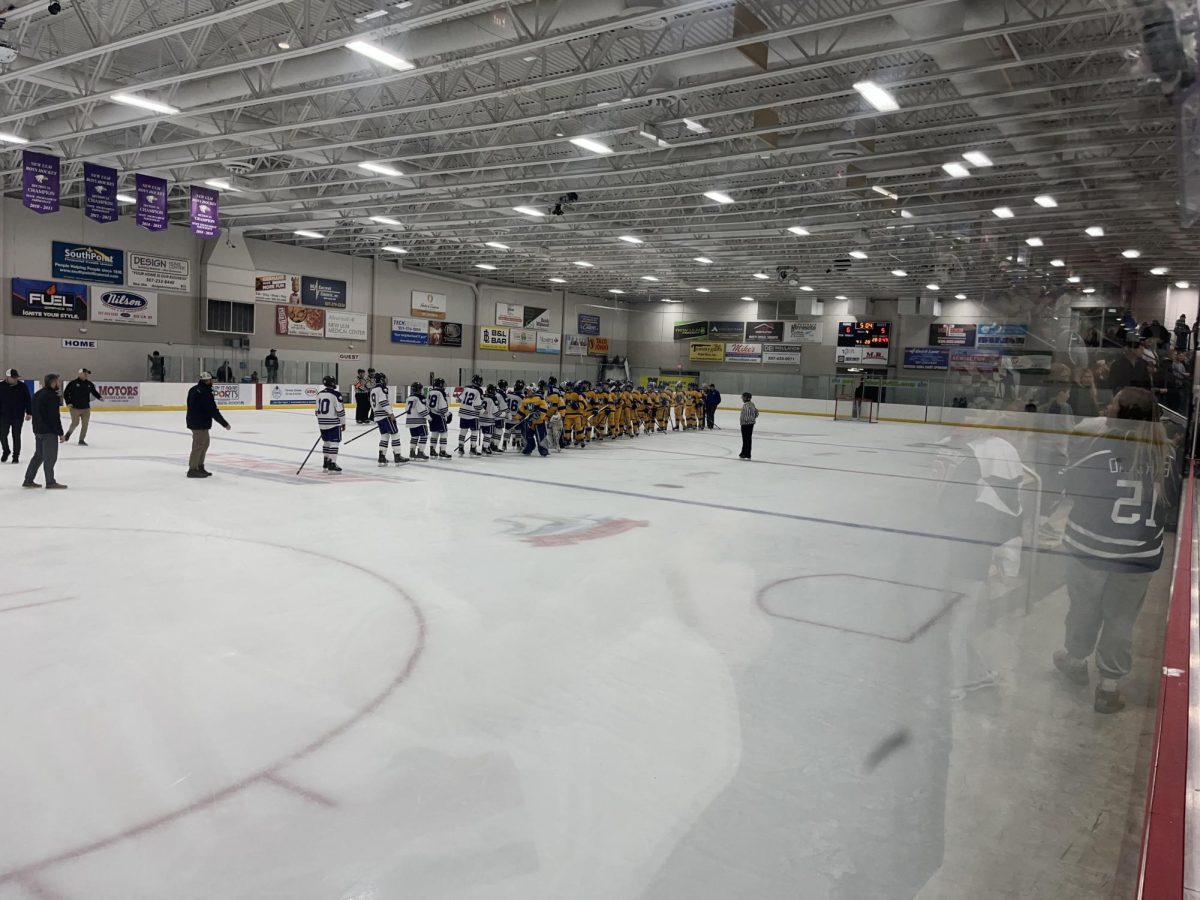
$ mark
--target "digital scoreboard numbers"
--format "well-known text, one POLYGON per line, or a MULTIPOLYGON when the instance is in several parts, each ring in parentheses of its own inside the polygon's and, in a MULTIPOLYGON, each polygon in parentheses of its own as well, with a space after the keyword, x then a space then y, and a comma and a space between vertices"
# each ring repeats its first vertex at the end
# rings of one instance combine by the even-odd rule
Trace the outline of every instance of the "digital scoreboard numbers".
POLYGON ((873 322, 863 321, 861 322, 843 322, 839 324, 838 340, 837 345, 841 347, 871 347, 879 349, 890 349, 891 322, 873 322))

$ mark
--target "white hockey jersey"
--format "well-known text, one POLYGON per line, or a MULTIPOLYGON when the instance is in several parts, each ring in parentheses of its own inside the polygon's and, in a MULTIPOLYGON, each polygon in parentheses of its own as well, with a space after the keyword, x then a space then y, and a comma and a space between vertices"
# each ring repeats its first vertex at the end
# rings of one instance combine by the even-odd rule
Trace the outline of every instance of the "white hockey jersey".
POLYGON ((406 407, 406 424, 411 427, 426 425, 428 423, 430 410, 425 401, 418 395, 409 395, 406 407))
POLYGON ((437 388, 431 388, 428 393, 427 403, 430 414, 445 419, 449 413, 449 405, 444 390, 437 388))
POLYGON ((473 385, 468 385, 463 388, 460 400, 459 415, 460 419, 473 420, 478 418, 483 408, 483 395, 479 388, 473 385))
POLYGON ((502 420, 502 408, 496 396, 491 396, 485 395, 483 398, 484 407, 480 415, 482 421, 490 423, 502 420))
POLYGON ((345 427, 346 417, 345 410, 340 392, 332 388, 324 387, 318 392, 315 403, 315 412, 320 430, 325 430, 337 427, 345 427))
POLYGON ((372 414, 372 418, 377 421, 392 416, 392 408, 389 388, 385 386, 377 386, 372 389, 370 395, 370 406, 372 414))
POLYGON ((508 421, 515 422, 519 417, 519 409, 522 399, 521 395, 513 391, 506 393, 506 399, 508 411, 508 421))

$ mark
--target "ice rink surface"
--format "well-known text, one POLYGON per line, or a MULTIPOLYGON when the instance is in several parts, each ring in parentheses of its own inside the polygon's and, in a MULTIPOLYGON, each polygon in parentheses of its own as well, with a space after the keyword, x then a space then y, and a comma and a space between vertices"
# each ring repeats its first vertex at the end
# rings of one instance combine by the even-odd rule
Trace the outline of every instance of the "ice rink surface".
MULTIPOLYGON (((184 479, 189 442, 181 413, 95 413, 87 447, 64 446, 57 471, 68 492, 21 491, 21 467, 0 466, 7 552, 0 602, 0 900, 401 900, 782 900, 786 898, 1094 898, 1126 895, 1137 845, 1168 565, 1159 573, 1140 623, 1127 711, 1098 718, 1089 691, 1064 688, 1050 666, 1066 607, 1060 550, 1022 558, 1020 573, 972 584, 955 573, 955 560, 978 549, 979 539, 948 510, 937 442, 978 439, 976 430, 764 414, 756 431, 754 463, 739 462, 736 413, 719 413, 725 431, 642 436, 531 459, 513 455, 377 468, 377 440, 367 436, 342 452, 343 475, 324 475, 318 452, 300 477, 294 474, 316 435, 312 412, 231 412, 232 432, 214 431, 207 481, 184 479), (963 694, 962 675, 980 662, 998 676, 995 686, 963 694)), ((1036 472, 1037 452, 1025 434, 999 432, 1036 472)))

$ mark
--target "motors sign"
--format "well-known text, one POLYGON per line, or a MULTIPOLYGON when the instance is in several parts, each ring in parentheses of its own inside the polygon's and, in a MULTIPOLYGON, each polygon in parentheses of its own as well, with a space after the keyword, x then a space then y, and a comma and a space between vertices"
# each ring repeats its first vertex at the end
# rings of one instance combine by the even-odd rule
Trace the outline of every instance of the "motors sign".
POLYGON ((135 407, 140 406, 140 384, 134 383, 100 382, 96 385, 98 392, 101 396, 101 404, 109 406, 116 406, 135 407))

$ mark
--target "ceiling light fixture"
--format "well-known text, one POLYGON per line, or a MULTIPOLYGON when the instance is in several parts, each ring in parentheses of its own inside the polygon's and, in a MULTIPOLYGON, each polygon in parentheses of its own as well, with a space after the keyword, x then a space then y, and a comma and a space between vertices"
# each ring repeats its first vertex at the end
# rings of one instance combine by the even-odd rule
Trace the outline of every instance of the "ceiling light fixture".
POLYGON ((29 143, 28 139, 9 133, 4 133, 0 132, 0 142, 20 145, 29 143))
POLYGON ((1031 247, 1040 247, 1044 246, 1044 241, 1039 237, 1029 237, 1024 241, 1031 247))
POLYGON ((119 193, 116 196, 116 200, 121 203, 130 204, 136 203, 136 197, 127 194, 119 193))
POLYGON ((502 250, 508 250, 511 248, 509 246, 501 242, 489 241, 490 242, 485 242, 485 246, 495 249, 502 250))
POLYGON ((595 267, 590 262, 582 261, 575 261, 574 264, 575 266, 585 268, 590 268, 595 267))
POLYGON ((792 226, 787 228, 787 231, 795 235, 802 236, 808 236, 812 233, 808 229, 802 226, 792 226))
POLYGON ((374 45, 364 41, 355 40, 345 44, 346 48, 373 61, 383 64, 399 71, 405 71, 415 68, 414 64, 374 45))
POLYGON ((498 267, 492 264, 482 263, 477 263, 474 267, 484 270, 494 270, 498 267))
POLYGON ((540 218, 545 217, 545 214, 539 210, 528 206, 517 206, 512 209, 521 214, 532 217, 540 218))
POLYGON ((635 236, 629 235, 621 235, 618 239, 624 242, 637 245, 638 244, 643 244, 644 240, 635 236))
POLYGON ((761 272, 756 272, 758 273, 754 273, 752 277, 759 280, 767 280, 771 277, 765 273, 761 272))
POLYGON ((1076 275, 1072 275, 1067 278, 1068 283, 1077 284, 1081 282, 1081 277, 1076 275))
POLYGON ((801 285, 799 289, 806 292, 811 292, 815 289, 808 285, 801 285))
POLYGON ((841 301, 845 301, 849 298, 845 295, 837 295, 836 294, 835 299, 841 301))
POLYGON ((1181 289, 1187 289, 1190 287, 1190 283, 1187 281, 1179 281, 1175 283, 1175 287, 1181 289))
POLYGON ((994 163, 989 156, 981 151, 969 151, 962 154, 962 157, 971 164, 979 168, 986 168, 993 167, 994 163))
POLYGON ((1049 195, 1040 195, 1034 198, 1034 202, 1038 205, 1044 208, 1056 208, 1058 204, 1055 198, 1049 195))
POLYGON ((357 164, 358 168, 373 173, 393 177, 397 177, 402 175, 401 171, 391 166, 382 163, 372 162, 361 162, 357 164))
POLYGON ((242 191, 238 188, 233 187, 229 181, 224 179, 207 179, 204 183, 208 186, 223 191, 237 193, 242 191))
POLYGON ((745 302, 755 302, 755 298, 751 296, 744 296, 739 299, 745 302))
POLYGON ((849 252, 849 256, 856 259, 860 260, 864 260, 868 258, 868 254, 866 252, 859 250, 853 250, 849 252))
POLYGON ((940 290, 940 285, 936 283, 930 283, 925 286, 927 290, 935 292, 940 290))
POLYGON ((1124 258, 1131 259, 1135 259, 1140 258, 1141 254, 1140 250, 1132 249, 1125 249, 1121 254, 1124 258))
POLYGON ((702 287, 701 287, 694 289, 698 292, 703 293, 711 293, 710 289, 702 287))
POLYGON ((1065 261, 1061 259, 1052 259, 1049 264, 1053 267, 1057 268, 1065 266, 1065 261))
POLYGON ((598 141, 584 137, 569 138, 569 142, 582 149, 601 155, 607 155, 611 154, 615 151, 608 146, 598 141))
MULTIPOLYGON (((901 209, 899 213, 900 217, 905 219, 909 219, 914 218, 914 213, 906 209, 901 209)), ((911 227, 910 225, 905 227, 911 227)))
POLYGON ((649 282, 659 282, 660 280, 658 277, 650 275, 643 275, 640 279, 649 282))
POLYGON ((955 294, 955 299, 962 301, 967 299, 967 295, 963 293, 955 294))
POLYGON ((625 290, 613 288, 615 289, 609 289, 609 293, 619 295, 624 294, 625 290))
POLYGON ((735 203, 734 199, 727 193, 719 191, 706 191, 703 196, 716 202, 723 205, 735 203))
POLYGON ((397 245, 385 245, 381 249, 386 252, 398 254, 406 254, 410 251, 397 245))
POLYGON ((1082 292, 1085 294, 1092 294, 1096 292, 1096 289, 1092 287, 1087 287, 1089 288, 1084 288, 1082 292))
POLYGON ((277 47, 282 50, 290 50, 291 46, 290 42, 286 41, 280 41, 277 43, 277 47))
POLYGON ((175 115, 181 111, 177 108, 167 104, 145 98, 135 94, 121 93, 114 93, 110 99, 117 103, 135 107, 166 115, 175 115))
POLYGON ((354 22, 357 24, 362 24, 377 18, 379 18, 387 15, 387 11, 380 9, 355 17, 354 22))
POLYGON ((882 112, 892 112, 900 109, 899 103, 890 92, 872 80, 863 80, 853 84, 853 88, 876 110, 882 112))
POLYGON ((898 200, 899 198, 897 194, 880 185, 873 185, 872 188, 873 191, 893 200, 898 200))
POLYGON ((1168 274, 1170 268, 1161 266, 1150 269, 1150 275, 1161 276, 1168 274))
POLYGON ((995 216, 1002 219, 1011 219, 1015 215, 1011 208, 1004 206, 993 208, 992 212, 995 216))
POLYGON ((294 234, 299 237, 317 239, 323 239, 325 235, 316 231, 304 230, 295 230, 294 234))
POLYGON ((398 220, 387 216, 378 215, 374 216, 370 216, 369 220, 375 223, 383 225, 396 227, 401 226, 402 223, 398 220))
POLYGON ((567 283, 566 279, 558 277, 551 277, 548 279, 551 283, 562 284, 567 283))
POLYGON ((1088 236, 1095 237, 1102 237, 1106 234, 1104 228, 1100 226, 1090 226, 1084 231, 1088 236))
POLYGON ((907 277, 908 274, 906 270, 900 269, 895 269, 891 271, 891 274, 897 277, 907 277))
POLYGON ((693 261, 705 265, 709 265, 713 263, 712 259, 704 256, 694 257, 693 261))
POLYGON ((968 167, 958 162, 951 162, 943 164, 942 169, 953 178, 960 179, 969 177, 971 173, 968 167))
POLYGON ((686 128, 690 131, 700 134, 709 133, 710 129, 697 120, 684 117, 682 121, 686 128))

